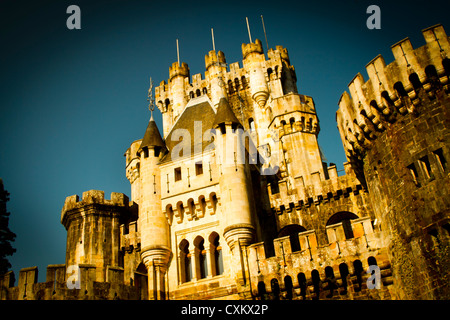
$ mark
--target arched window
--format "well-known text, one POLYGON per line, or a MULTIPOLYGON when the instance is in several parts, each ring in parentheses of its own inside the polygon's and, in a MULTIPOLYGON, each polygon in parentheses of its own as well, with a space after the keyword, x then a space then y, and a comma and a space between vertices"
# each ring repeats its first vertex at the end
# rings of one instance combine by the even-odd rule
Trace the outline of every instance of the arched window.
POLYGON ((205 86, 202 90, 202 93, 206 95, 207 93, 207 89, 205 86))
POLYGON ((383 91, 381 94, 381 96, 385 102, 388 106, 393 106, 394 104, 387 91, 383 91))
POLYGON ((245 76, 242 76, 241 79, 243 89, 247 89, 248 88, 247 81, 245 76))
POLYGON ((355 291, 361 291, 362 283, 362 274, 364 271, 362 263, 360 260, 355 260, 353 263, 354 270, 354 274, 356 275, 357 280, 358 288, 355 288, 355 291))
POLYGON ((258 297, 259 295, 260 300, 266 300, 266 287, 264 281, 259 281, 257 285, 258 293, 258 297))
POLYGON ((167 112, 168 109, 170 104, 170 100, 168 98, 166 99, 165 100, 165 108, 167 112))
POLYGON ((370 265, 374 265, 377 266, 377 261, 375 257, 371 256, 367 259, 369 267, 370 265))
POLYGON ((397 92, 397 93, 399 96, 400 97, 406 97, 407 95, 407 94, 402 83, 400 82, 396 82, 398 83, 395 83, 393 87, 397 92))
POLYGON ((190 91, 189 95, 191 99, 194 98, 194 92, 192 91, 190 91))
POLYGON ((331 216, 328 220, 326 224, 327 226, 339 223, 342 223, 342 225, 346 239, 351 239, 354 237, 352 228, 351 224, 351 220, 353 219, 357 219, 359 217, 355 214, 350 212, 344 211, 343 212, 339 212, 331 216))
POLYGON ((279 285, 278 280, 274 278, 274 279, 271 280, 271 288, 274 301, 275 300, 279 300, 280 289, 279 285))
POLYGON ((173 209, 171 204, 168 204, 166 207, 166 212, 169 223, 170 224, 172 223, 173 217, 174 214, 173 209))
POLYGON ((273 72, 274 71, 270 68, 268 68, 267 71, 269 82, 271 79, 271 75, 273 72))
POLYGON ((422 88, 422 83, 421 83, 418 75, 416 74, 418 73, 413 73, 409 76, 409 80, 413 86, 414 90, 417 91, 422 88))
POLYGON ((215 232, 212 232, 210 236, 209 236, 211 261, 212 267, 212 272, 214 272, 213 276, 221 275, 224 271, 222 253, 222 248, 219 241, 220 239, 219 234, 215 232))
POLYGON ((293 117, 291 117, 289 121, 290 123, 291 130, 294 131, 295 118, 293 117))
POLYGON ((217 207, 217 202, 218 202, 216 194, 214 192, 210 194, 210 200, 212 205, 213 211, 215 214, 217 207))
POLYGON ((320 277, 319 272, 315 269, 311 271, 311 275, 314 291, 315 295, 315 299, 319 300, 320 286, 320 277))
POLYGON ((255 124, 253 118, 249 118, 249 120, 248 120, 250 132, 254 132, 255 130, 255 124))
POLYGON ((344 290, 343 294, 346 294, 347 292, 348 283, 347 282, 347 277, 349 274, 349 272, 348 267, 346 263, 341 263, 339 266, 339 270, 342 281, 342 284, 344 288, 344 290))
POLYGON ((240 79, 236 78, 234 79, 235 87, 235 88, 238 93, 240 85, 239 80, 240 79))
POLYGON ((302 226, 296 224, 292 224, 286 226, 282 228, 278 234, 278 237, 282 237, 287 236, 289 235, 290 239, 291 247, 292 252, 300 251, 302 249, 301 248, 298 236, 299 233, 307 230, 302 226))
POLYGON ((191 255, 189 251, 189 242, 185 239, 183 239, 180 243, 179 247, 180 251, 180 266, 181 270, 180 274, 182 283, 188 282, 192 280, 191 259, 191 255))
POLYGON ((301 272, 301 273, 298 274, 297 277, 300 289, 300 294, 303 298, 304 301, 306 298, 306 291, 307 285, 306 278, 305 274, 301 272))
POLYGON ((196 92, 196 96, 199 97, 201 96, 201 92, 200 89, 197 89, 196 92))
POLYGON ((437 73, 436 69, 434 65, 430 65, 425 68, 425 73, 429 82, 430 82, 431 86, 433 90, 440 89, 442 86, 440 82, 439 77, 437 73))
POLYGON ((206 211, 206 201, 204 196, 203 195, 199 197, 199 201, 203 217, 205 215, 206 211))
POLYGON ((193 199, 191 198, 189 199, 188 198, 188 203, 189 215, 190 213, 191 217, 194 217, 195 215, 195 204, 193 199))
POLYGON ((228 84, 229 94, 233 94, 234 92, 233 88, 233 84, 231 80, 228 80, 228 84))
POLYGON ((292 300, 293 296, 293 287, 292 278, 288 275, 284 277, 284 281, 286 292, 286 297, 288 300, 292 300))
POLYGON ((178 201, 177 204, 177 209, 178 217, 177 215, 178 220, 183 220, 184 214, 184 206, 182 202, 183 201, 178 201))
POLYGON ((194 241, 195 250, 196 266, 197 279, 201 279, 206 278, 208 274, 207 267, 206 251, 204 247, 204 241, 203 237, 199 236, 197 236, 194 241))
POLYGON ((333 268, 331 266, 327 266, 325 269, 325 275, 327 283, 328 284, 327 287, 330 291, 328 295, 327 294, 327 298, 331 298, 333 296, 334 290, 335 289, 337 288, 336 281, 334 274, 333 268))

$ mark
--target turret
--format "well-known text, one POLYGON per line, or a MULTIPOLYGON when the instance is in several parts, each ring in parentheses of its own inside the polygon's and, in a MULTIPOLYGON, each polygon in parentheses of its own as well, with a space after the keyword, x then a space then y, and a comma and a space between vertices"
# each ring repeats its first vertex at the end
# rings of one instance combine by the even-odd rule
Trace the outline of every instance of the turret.
POLYGON ((251 181, 244 141, 242 126, 231 109, 227 100, 223 97, 219 103, 214 125, 217 137, 215 141, 216 155, 216 159, 218 159, 220 170, 220 177, 219 182, 222 201, 222 206, 227 208, 225 216, 226 222, 226 227, 224 233, 224 237, 232 251, 238 243, 245 246, 252 242, 254 234, 252 215, 253 208, 250 201, 251 195, 251 181))
POLYGON ((149 299, 165 299, 165 276, 171 255, 170 245, 169 228, 168 223, 161 209, 161 175, 158 163, 166 149, 164 142, 161 137, 155 121, 151 118, 140 146, 137 152, 140 160, 141 198, 139 208, 138 228, 141 235, 141 257, 148 271, 149 299))
POLYGON ((265 58, 264 53, 262 48, 262 44, 260 40, 256 39, 254 43, 246 44, 242 44, 243 61, 244 67, 247 71, 249 75, 250 81, 250 85, 251 97, 257 104, 260 108, 264 107, 268 99, 269 95, 269 89, 266 80, 263 67, 264 67, 265 58))
POLYGON ((106 282, 106 270, 108 266, 115 267, 119 267, 119 250, 120 222, 126 215, 128 208, 128 197, 120 193, 111 193, 111 200, 105 200, 103 191, 91 190, 83 193, 81 202, 77 195, 67 197, 62 210, 61 221, 67 231, 66 266, 78 266, 81 264, 87 264, 95 266, 96 270, 95 280, 99 282, 106 282))
POLYGON ((206 69, 205 76, 209 80, 211 87, 210 91, 211 93, 211 100, 214 106, 217 106, 221 98, 226 98, 227 96, 225 82, 226 66, 226 62, 225 55, 220 50, 216 55, 216 51, 210 51, 208 55, 205 55, 205 65, 206 69))
POLYGON ((395 60, 387 65, 382 56, 378 56, 365 66, 369 77, 366 81, 360 73, 349 84, 349 93, 345 92, 341 97, 336 118, 347 157, 359 179, 367 186, 368 193, 372 196, 372 204, 377 220, 381 222, 381 228, 390 234, 387 243, 400 299, 448 299, 450 295, 448 283, 450 264, 449 255, 442 254, 450 249, 449 235, 450 207, 448 202, 440 200, 449 198, 450 175, 447 163, 450 157, 449 96, 450 70, 450 41, 441 24, 422 30, 426 45, 414 49, 408 37, 391 47, 395 60))
POLYGON ((186 79, 189 83, 189 75, 190 77, 189 69, 187 64, 183 62, 180 67, 179 62, 174 62, 169 69, 169 83, 172 100, 172 106, 174 121, 176 121, 176 118, 180 115, 184 108, 187 102, 185 87, 186 79))
POLYGON ((131 187, 131 201, 140 204, 140 181, 139 177, 140 173, 140 161, 138 156, 137 151, 141 144, 143 140, 137 140, 133 142, 124 155, 126 158, 126 176, 130 183, 131 187))

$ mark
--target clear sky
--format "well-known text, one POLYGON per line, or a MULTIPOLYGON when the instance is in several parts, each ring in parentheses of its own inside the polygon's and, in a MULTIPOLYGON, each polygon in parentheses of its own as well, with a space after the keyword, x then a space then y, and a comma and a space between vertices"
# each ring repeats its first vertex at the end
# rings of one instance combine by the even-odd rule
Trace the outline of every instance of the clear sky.
MULTIPOLYGON (((299 93, 313 96, 320 121, 319 142, 329 162, 335 162, 341 170, 345 157, 335 120, 338 100, 356 74, 360 71, 366 78, 365 65, 380 53, 388 63, 394 60, 389 46, 409 36, 415 48, 424 45, 421 29, 440 23, 450 32, 449 5, 447 0, 411 1, 346 0, 336 1, 163 1, 76 1, 16 1, 0 1, 0 176, 11 195, 7 207, 10 212, 10 229, 18 235, 13 246, 18 250, 10 259, 17 279, 20 268, 39 266, 39 281, 45 281, 46 265, 65 263, 66 232, 59 219, 65 197, 92 189, 103 190, 108 200, 111 192, 121 192, 130 196, 130 185, 126 178, 124 153, 132 141, 142 138, 150 116, 146 101, 150 75, 156 84, 169 78, 169 66, 177 60, 175 39, 179 39, 181 61, 188 63, 192 75, 205 72, 204 57, 212 48, 210 28, 214 28, 216 50, 224 51, 228 64, 242 60, 241 44, 249 42, 245 18, 249 17, 252 39, 260 38, 266 47, 260 16, 264 15, 269 47, 281 45, 287 48, 297 75, 299 93), (381 8, 381 30, 370 30, 366 27, 367 7, 374 4, 381 8), (74 3, 81 8, 81 30, 68 30, 66 8, 74 3)), ((161 131, 161 115, 157 111, 155 117, 161 131)))

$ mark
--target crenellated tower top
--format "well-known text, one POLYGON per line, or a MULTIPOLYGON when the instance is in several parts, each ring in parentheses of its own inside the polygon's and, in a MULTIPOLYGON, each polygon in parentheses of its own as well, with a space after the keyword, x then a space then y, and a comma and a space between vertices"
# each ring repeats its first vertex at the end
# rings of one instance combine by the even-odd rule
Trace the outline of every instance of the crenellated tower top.
POLYGON ((174 62, 169 68, 169 81, 170 81, 177 76, 188 77, 190 76, 190 72, 187 63, 183 62, 181 63, 181 67, 178 62, 174 62))
POLYGON ((422 31, 426 44, 420 48, 414 49, 409 39, 407 38, 395 44, 391 47, 395 60, 387 66, 383 57, 379 55, 367 64, 366 68, 369 78, 366 82, 359 72, 348 86, 350 94, 344 91, 339 102, 339 108, 336 114, 337 122, 348 160, 361 160, 366 150, 380 134, 403 116, 411 114, 416 116, 422 112, 427 112, 422 106, 426 100, 433 100, 438 96, 449 91, 450 61, 450 43, 443 26, 439 24, 426 29, 422 31))

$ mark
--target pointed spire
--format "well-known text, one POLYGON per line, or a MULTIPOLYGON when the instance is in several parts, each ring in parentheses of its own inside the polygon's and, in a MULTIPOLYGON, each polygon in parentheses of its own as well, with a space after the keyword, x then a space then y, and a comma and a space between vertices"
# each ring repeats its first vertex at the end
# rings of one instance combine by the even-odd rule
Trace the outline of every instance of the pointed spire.
POLYGON ((157 125, 152 116, 150 120, 138 151, 139 154, 145 147, 149 148, 150 147, 157 147, 164 148, 166 147, 164 142, 161 136, 158 128, 157 125))
POLYGON ((155 147, 166 148, 165 144, 159 132, 159 130, 153 117, 153 113, 155 105, 154 106, 153 89, 153 82, 150 76, 150 86, 148 92, 148 97, 147 101, 149 101, 149 105, 148 107, 151 112, 151 117, 142 141, 140 146, 137 153, 139 153, 146 147, 155 147))
POLYGON ((213 125, 213 128, 215 128, 219 126, 219 125, 223 123, 228 124, 237 124, 240 126, 242 126, 238 119, 236 117, 229 104, 228 100, 225 98, 221 98, 218 105, 217 111, 213 125))

